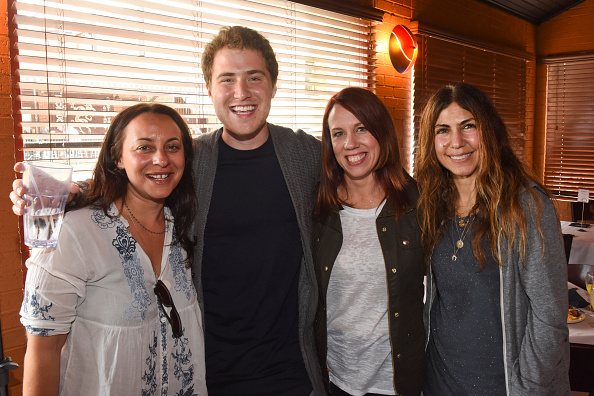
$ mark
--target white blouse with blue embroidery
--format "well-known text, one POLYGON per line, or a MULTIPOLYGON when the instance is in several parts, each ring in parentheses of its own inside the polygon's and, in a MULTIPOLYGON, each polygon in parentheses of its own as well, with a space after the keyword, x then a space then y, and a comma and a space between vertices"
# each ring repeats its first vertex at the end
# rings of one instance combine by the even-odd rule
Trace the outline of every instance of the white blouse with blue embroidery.
MULTIPOLYGON (((112 204, 109 212, 114 218, 107 217, 100 209, 86 208, 66 213, 56 248, 34 249, 26 264, 28 269, 23 303, 20 311, 22 323, 30 334, 44 336, 59 334, 69 334, 60 357, 60 395, 206 395, 202 317, 189 269, 184 266, 185 251, 174 241, 173 222, 167 221, 160 278, 168 288, 181 318, 183 334, 180 338, 173 338, 171 326, 163 312, 164 307, 159 307, 153 290, 157 280, 149 258, 127 229, 128 223, 112 204)), ((165 208, 166 219, 172 220, 170 209, 165 208)))

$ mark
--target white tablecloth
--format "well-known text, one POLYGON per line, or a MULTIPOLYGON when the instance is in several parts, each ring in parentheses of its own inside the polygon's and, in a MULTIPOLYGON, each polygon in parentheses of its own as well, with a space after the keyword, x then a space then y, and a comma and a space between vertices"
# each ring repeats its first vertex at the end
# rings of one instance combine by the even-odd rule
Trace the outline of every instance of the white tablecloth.
POLYGON ((562 221, 561 224, 563 234, 569 234, 574 235, 571 248, 568 264, 594 264, 594 224, 587 228, 572 227, 570 222, 562 221))
MULTIPOLYGON (((582 308, 582 311, 586 311, 586 313, 590 313, 590 315, 586 314, 584 321, 577 323, 568 323, 569 333, 569 339, 570 343, 594 345, 594 316, 593 318, 594 313, 591 308, 588 309, 582 308)), ((568 283, 568 289, 577 288, 580 295, 588 301, 590 301, 590 297, 586 291, 569 282, 568 283)))

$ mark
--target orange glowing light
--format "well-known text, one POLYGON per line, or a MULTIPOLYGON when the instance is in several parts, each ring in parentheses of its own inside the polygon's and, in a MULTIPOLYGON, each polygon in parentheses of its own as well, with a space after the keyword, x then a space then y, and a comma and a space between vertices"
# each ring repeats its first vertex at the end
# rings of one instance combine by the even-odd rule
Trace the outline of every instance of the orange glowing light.
POLYGON ((389 53, 392 64, 399 73, 403 74, 409 71, 414 64, 417 56, 418 48, 416 41, 411 31, 406 27, 402 25, 397 25, 393 30, 390 36, 389 45, 389 53))

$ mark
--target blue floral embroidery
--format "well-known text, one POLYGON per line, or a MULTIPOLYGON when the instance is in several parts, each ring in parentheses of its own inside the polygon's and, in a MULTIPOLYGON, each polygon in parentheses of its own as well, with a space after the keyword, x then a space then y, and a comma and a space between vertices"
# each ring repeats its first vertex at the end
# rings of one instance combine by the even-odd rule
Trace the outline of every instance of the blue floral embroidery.
MULTIPOLYGON (((48 313, 53 305, 51 302, 49 304, 45 305, 40 304, 38 294, 39 286, 37 286, 32 294, 29 290, 25 288, 25 293, 22 304, 22 311, 25 313, 29 313, 33 319, 51 321, 55 321, 55 318, 48 313)), ((49 336, 55 329, 47 328, 39 328, 28 325, 24 327, 29 334, 41 336, 49 336)))
POLYGON ((185 390, 183 389, 179 391, 179 392, 174 395, 178 396, 198 396, 195 392, 194 394, 193 384, 191 387, 185 390))
POLYGON ((36 327, 29 326, 25 326, 26 331, 30 334, 40 336, 49 336, 51 332, 55 331, 53 330, 55 329, 36 328, 36 327))
POLYGON ((162 396, 167 396, 169 387, 169 368, 167 354, 167 326, 169 326, 168 322, 164 314, 164 308, 160 302, 157 302, 158 307, 161 336, 162 358, 162 383, 161 392, 162 396))
POLYGON ((193 390, 194 382, 194 366, 192 363, 192 351, 188 347, 189 339, 183 336, 179 338, 173 338, 174 344, 174 351, 170 354, 174 363, 174 375, 177 380, 181 382, 182 388, 176 395, 191 396, 196 395, 193 390))
POLYGON ((155 395, 157 390, 156 375, 155 370, 156 372, 157 346, 157 340, 158 340, 156 332, 153 335, 153 343, 149 347, 149 355, 145 361, 146 367, 147 367, 142 377, 142 379, 146 385, 146 389, 143 385, 142 396, 150 396, 155 395))
POLYGON ((144 281, 144 271, 137 253, 136 246, 136 241, 123 225, 116 228, 116 238, 112 241, 112 245, 117 249, 121 259, 127 281, 134 299, 131 306, 125 311, 124 315, 127 320, 132 320, 139 314, 141 319, 145 319, 146 313, 151 302, 144 281))
POLYGON ((117 237, 112 241, 112 245, 117 249, 120 256, 126 261, 131 260, 136 250, 136 242, 125 228, 117 226, 116 231, 117 237))
POLYGON ((53 321, 56 319, 50 315, 49 316, 49 311, 53 305, 51 302, 46 305, 40 305, 38 298, 38 294, 39 286, 37 286, 34 291, 30 296, 29 294, 29 290, 25 290, 25 295, 22 304, 23 312, 28 313, 35 319, 49 320, 53 321), (29 312, 29 308, 32 310, 29 312), (46 313, 48 314, 46 318, 46 313))
POLYGON ((175 239, 171 244, 168 259, 171 266, 174 280, 175 281, 174 290, 186 296, 188 302, 192 296, 196 294, 194 287, 192 287, 191 280, 188 279, 188 272, 183 261, 183 251, 180 245, 179 245, 175 239))
MULTIPOLYGON (((118 223, 117 219, 112 217, 106 216, 102 209, 98 209, 93 211, 91 215, 91 219, 102 229, 112 228, 116 226, 118 223)), ((111 207, 107 212, 111 215, 115 215, 115 214, 111 207)))

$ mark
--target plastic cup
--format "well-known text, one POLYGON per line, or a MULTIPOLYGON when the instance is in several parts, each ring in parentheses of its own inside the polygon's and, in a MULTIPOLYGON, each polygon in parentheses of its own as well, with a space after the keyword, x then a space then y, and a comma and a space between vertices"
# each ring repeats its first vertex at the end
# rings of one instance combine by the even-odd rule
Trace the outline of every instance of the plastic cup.
POLYGON ((69 195, 72 176, 72 166, 58 163, 39 161, 32 162, 26 161, 23 175, 24 197, 26 203, 23 220, 24 228, 24 241, 27 246, 34 247, 52 247, 56 245, 64 213, 65 204, 69 195))

